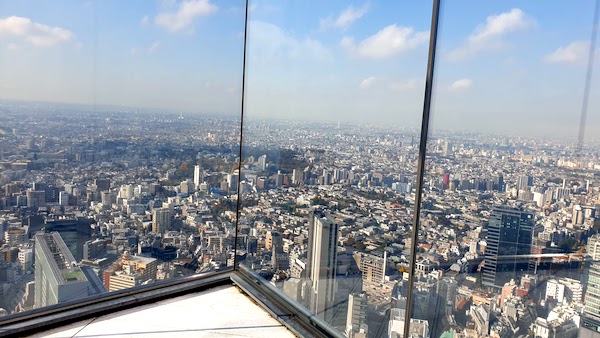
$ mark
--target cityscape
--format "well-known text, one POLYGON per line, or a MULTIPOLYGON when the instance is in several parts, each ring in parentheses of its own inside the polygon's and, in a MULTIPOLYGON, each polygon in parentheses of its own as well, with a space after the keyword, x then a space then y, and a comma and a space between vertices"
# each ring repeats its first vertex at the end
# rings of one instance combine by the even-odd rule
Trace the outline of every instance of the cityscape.
POLYGON ((251 269, 347 337, 401 337, 404 331, 408 288, 413 288, 410 329, 411 337, 590 337, 600 328, 600 237, 598 233, 600 213, 600 147, 594 143, 578 147, 576 139, 540 138, 438 130, 429 137, 417 244, 411 242, 416 188, 419 130, 395 126, 334 121, 328 122, 245 118, 240 153, 240 116, 146 112, 135 109, 3 100, 0 104, 0 239, 0 307, 4 316, 189 275, 229 269, 237 262, 251 269), (414 285, 408 285, 412 246, 417 248, 414 285))

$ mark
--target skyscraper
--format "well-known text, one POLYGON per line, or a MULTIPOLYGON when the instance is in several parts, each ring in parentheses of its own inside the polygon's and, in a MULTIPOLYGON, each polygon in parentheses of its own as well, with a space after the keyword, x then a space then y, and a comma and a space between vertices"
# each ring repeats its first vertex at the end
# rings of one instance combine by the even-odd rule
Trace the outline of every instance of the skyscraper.
POLYGON ((533 185, 533 177, 528 175, 524 175, 519 177, 517 183, 517 189, 520 190, 524 189, 533 185))
POLYGON ((95 179, 94 182, 95 186, 96 184, 97 191, 101 191, 100 192, 104 191, 108 191, 110 188, 110 180, 108 179, 95 179))
POLYGON ((27 207, 37 210, 39 207, 43 207, 46 206, 46 195, 45 191, 39 191, 29 190, 26 192, 27 200, 27 207))
POLYGON ((588 243, 586 249, 587 256, 586 269, 587 289, 585 297, 583 316, 581 320, 580 337, 600 337, 600 235, 596 234, 588 239, 588 243))
POLYGON ((161 208, 153 210, 152 231, 158 233, 164 232, 170 229, 172 224, 172 219, 170 210, 161 208))
POLYGON ((46 220, 45 225, 45 232, 58 232, 65 244, 77 261, 81 260, 83 257, 83 247, 86 242, 90 240, 91 236, 91 225, 93 220, 86 218, 79 218, 77 219, 66 219, 46 220))
POLYGON ((260 169, 260 170, 265 171, 267 167, 267 156, 266 154, 258 157, 258 165, 260 169))
POLYGON ((69 203, 69 195, 67 192, 63 191, 62 190, 59 194, 59 204, 62 206, 67 206, 69 203))
POLYGON ((35 236, 35 302, 34 300, 35 308, 39 308, 59 303, 83 298, 87 297, 89 293, 88 289, 90 284, 81 269, 76 265, 76 261, 58 232, 44 233, 39 232, 35 236))
POLYGON ((194 181, 195 189, 197 190, 202 182, 202 178, 201 167, 200 165, 195 165, 194 168, 194 181))
POLYGON ((309 309, 326 321, 331 320, 334 314, 332 308, 336 292, 335 289, 335 283, 337 256, 338 226, 332 219, 325 215, 314 214, 311 218, 309 226, 309 237, 307 267, 307 276, 309 279, 310 290, 309 297, 309 309))
POLYGON ((522 255, 527 255, 531 254, 532 233, 534 225, 534 217, 532 213, 521 210, 521 209, 504 206, 497 206, 492 209, 487 229, 488 231, 487 246, 485 252, 485 262, 482 279, 484 286, 497 288, 501 288, 504 284, 512 279, 518 279, 517 272, 528 268, 529 258, 521 258, 522 255))

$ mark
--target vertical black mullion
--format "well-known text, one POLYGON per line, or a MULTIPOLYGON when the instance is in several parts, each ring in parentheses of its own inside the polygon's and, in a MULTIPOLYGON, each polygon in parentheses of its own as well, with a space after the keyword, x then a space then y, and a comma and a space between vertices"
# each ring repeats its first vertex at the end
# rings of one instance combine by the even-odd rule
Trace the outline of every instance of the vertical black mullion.
POLYGON ((424 99, 422 121, 420 135, 420 140, 418 162, 414 212, 414 218, 411 237, 411 247, 407 295, 405 315, 404 331, 403 336, 409 338, 410 328, 410 320, 412 309, 412 304, 413 288, 418 237, 420 225, 420 213, 422 198, 422 188, 426 156, 426 149, 428 137, 434 72, 435 58, 437 38, 439 14, 440 0, 433 0, 428 60, 426 78, 424 99))
POLYGON ((245 0, 245 5, 244 30, 243 49, 242 81, 241 100, 240 126, 239 147, 238 175, 237 186, 237 190, 236 213, 235 226, 234 249, 234 270, 237 270, 239 262, 237 257, 238 243, 239 222, 241 202, 241 194, 240 192, 242 172, 242 154, 244 121, 245 105, 245 96, 246 74, 247 45, 248 27, 249 5, 249 0, 245 0))

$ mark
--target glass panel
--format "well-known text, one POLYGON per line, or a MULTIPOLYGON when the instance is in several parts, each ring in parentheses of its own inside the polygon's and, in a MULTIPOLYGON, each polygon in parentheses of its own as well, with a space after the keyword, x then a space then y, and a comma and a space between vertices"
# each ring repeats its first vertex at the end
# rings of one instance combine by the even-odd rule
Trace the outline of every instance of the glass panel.
POLYGON ((0 29, 0 231, 3 245, 0 249, 0 306, 2 314, 12 314, 187 275, 223 269, 233 264, 236 207, 237 167, 239 152, 241 91, 245 1, 188 0, 167 2, 129 1, 23 1, 1 4, 0 29))
POLYGON ((578 147, 579 124, 586 79, 594 4, 592 0, 575 3, 536 1, 486 2, 463 1, 445 3, 441 16, 432 117, 428 145, 420 219, 418 248, 411 317, 411 336, 452 337, 586 337, 597 336, 599 314, 595 288, 598 196, 598 153, 596 131, 600 122, 595 113, 600 108, 597 95, 591 95, 583 145, 578 147))
POLYGON ((241 189, 243 207, 240 211, 240 249, 246 252, 242 262, 339 331, 350 337, 378 337, 402 332, 404 320, 408 239, 412 222, 416 160, 427 53, 431 7, 429 3, 406 3, 375 1, 360 3, 310 1, 306 2, 252 1, 249 25, 246 106, 244 121, 243 160, 241 189))

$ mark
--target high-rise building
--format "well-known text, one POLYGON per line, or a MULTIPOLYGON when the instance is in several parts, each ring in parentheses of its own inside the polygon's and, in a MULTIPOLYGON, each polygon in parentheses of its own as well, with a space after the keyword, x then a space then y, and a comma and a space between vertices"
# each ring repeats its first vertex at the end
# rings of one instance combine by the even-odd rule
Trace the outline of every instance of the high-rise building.
POLYGON ((193 184, 194 182, 195 189, 199 189, 200 185, 202 182, 202 170, 200 165, 195 165, 194 168, 194 179, 193 184))
POLYGON ((112 193, 108 191, 103 191, 101 194, 101 202, 105 207, 109 207, 114 203, 116 202, 116 196, 112 193))
POLYGON ((449 189, 450 185, 450 175, 449 173, 445 173, 443 176, 443 185, 444 189, 449 189))
POLYGON ((337 257, 338 226, 331 218, 323 215, 313 214, 309 226, 309 235, 308 256, 306 269, 307 271, 306 275, 309 280, 309 308, 318 316, 325 320, 331 320, 334 314, 332 310, 331 311, 335 296, 335 282, 337 257))
POLYGON ((27 227, 22 227, 18 228, 8 228, 6 232, 4 232, 4 244, 6 244, 10 247, 15 247, 19 245, 24 244, 28 241, 29 236, 27 227))
POLYGON ((108 179, 96 179, 94 180, 94 184, 96 187, 97 191, 101 192, 104 191, 108 191, 110 188, 110 180, 108 179))
POLYGON ((159 209, 153 209, 152 231, 156 233, 161 233, 167 231, 171 228, 172 224, 172 218, 170 209, 159 208, 159 209))
POLYGON ((28 269, 32 267, 33 263, 33 248, 29 247, 21 247, 18 254, 18 259, 19 265, 20 265, 23 272, 26 272, 28 269))
POLYGON ((587 255, 586 268, 587 289, 584 304, 584 309, 581 321, 580 337, 600 337, 600 235, 596 234, 588 239, 586 250, 587 255))
POLYGON ((547 282, 545 298, 546 301, 553 300, 559 303, 562 303, 564 299, 565 295, 565 285, 561 284, 558 280, 552 279, 547 282))
POLYGON ((101 239, 97 239, 93 241, 91 240, 84 243, 83 250, 83 260, 93 260, 106 254, 107 240, 101 239))
POLYGON ((289 254, 286 253, 274 246, 272 250, 272 265, 273 269, 278 270, 287 270, 291 267, 290 266, 289 254))
POLYGON ((133 198, 134 194, 134 188, 132 184, 128 184, 126 185, 122 185, 119 191, 118 197, 121 198, 125 199, 129 199, 133 198))
POLYGON ((192 194, 194 191, 196 186, 195 185, 192 181, 188 180, 185 180, 180 183, 180 192, 183 194, 192 194))
POLYGON ((35 308, 39 308, 67 301, 75 300, 87 297, 90 284, 81 269, 77 266, 76 261, 58 232, 44 233, 39 232, 34 236, 35 240, 35 308))
POLYGON ((261 171, 262 169, 262 171, 266 170, 267 166, 267 155, 262 155, 258 157, 258 165, 261 171))
POLYGON ((279 233, 275 231, 268 231, 266 235, 265 245, 265 249, 271 251, 273 248, 273 246, 280 247, 281 251, 283 248, 283 239, 280 233, 279 233))
POLYGON ((581 205, 575 205, 573 206, 572 215, 572 223, 580 225, 583 224, 584 218, 584 213, 582 209, 581 205))
POLYGON ((265 245, 265 249, 270 250, 272 254, 272 265, 275 270, 286 270, 290 268, 290 263, 288 254, 284 252, 283 247, 283 238, 279 232, 273 231, 268 231, 266 237, 265 245))
POLYGON ((304 172, 300 169, 293 169, 292 178, 292 183, 296 185, 299 185, 304 182, 304 172))
POLYGON ((517 190, 521 190, 526 188, 529 187, 533 186, 533 177, 528 175, 524 175, 519 177, 517 183, 517 190))
POLYGON ((471 308, 472 318, 475 325, 475 330, 479 336, 487 336, 490 331, 490 315, 491 311, 489 306, 485 304, 481 304, 477 306, 472 305, 471 308))
POLYGON ((46 220, 45 225, 45 232, 58 232, 66 245, 77 261, 80 261, 83 257, 83 248, 85 243, 91 239, 91 229, 92 219, 80 218, 78 219, 68 219, 46 220))
POLYGON ((69 202, 69 195, 67 192, 63 191, 62 191, 60 192, 59 193, 59 204, 62 206, 68 206, 69 202))
POLYGON ((366 323, 367 315, 367 294, 364 292, 360 293, 353 293, 348 295, 348 304, 345 335, 349 338, 366 338, 368 333, 368 327, 366 323))
POLYGON ((485 252, 485 260, 482 277, 483 285, 487 287, 501 288, 512 279, 518 279, 517 274, 522 271, 526 273, 529 265, 528 258, 522 256, 531 254, 532 234, 534 223, 534 217, 532 213, 524 211, 520 209, 503 206, 496 206, 492 210, 487 228, 488 230, 487 246, 485 252))
POLYGON ((29 190, 26 192, 27 202, 27 207, 33 209, 37 209, 37 208, 46 206, 46 195, 45 191, 39 191, 29 190))
POLYGON ((384 250, 383 257, 379 257, 374 255, 363 253, 357 253, 355 256, 357 263, 362 274, 363 285, 368 286, 379 286, 385 283, 386 262, 387 258, 387 254, 384 250))

